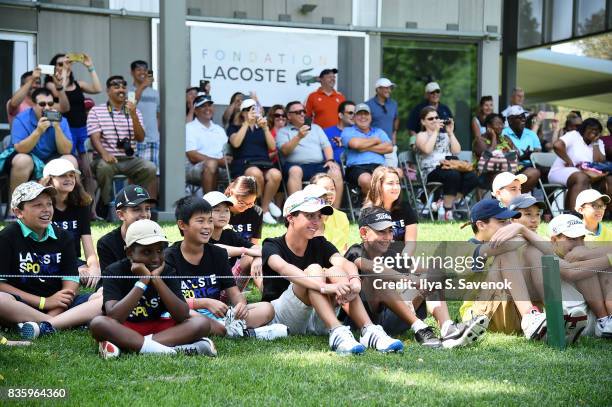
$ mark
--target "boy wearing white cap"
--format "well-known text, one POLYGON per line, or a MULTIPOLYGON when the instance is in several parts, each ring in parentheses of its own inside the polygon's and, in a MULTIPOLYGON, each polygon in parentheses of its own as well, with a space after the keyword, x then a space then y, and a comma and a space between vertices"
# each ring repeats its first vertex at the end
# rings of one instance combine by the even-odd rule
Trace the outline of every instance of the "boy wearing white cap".
POLYGON ((603 225, 603 221, 607 205, 610 203, 611 199, 609 195, 602 194, 598 191, 594 189, 588 189, 579 193, 576 200, 575 210, 583 216, 583 220, 587 231, 585 241, 608 242, 612 245, 612 231, 603 225))
POLYGON ((275 311, 273 322, 287 325, 291 334, 307 334, 322 335, 329 334, 329 347, 340 354, 362 354, 368 346, 382 352, 403 352, 403 345, 401 341, 390 338, 381 327, 373 324, 368 315, 360 298, 361 284, 357 268, 354 264, 341 256, 335 247, 322 236, 315 236, 320 228, 322 215, 332 215, 333 208, 321 198, 309 196, 302 191, 298 191, 287 198, 283 210, 287 231, 283 236, 266 239, 263 244, 263 260, 264 288, 262 300, 271 301, 275 311), (361 330, 360 342, 356 341, 349 327, 343 325, 337 318, 338 306, 342 306, 349 316, 361 330))
POLYGON ((168 242, 161 227, 151 220, 138 220, 128 227, 125 240, 127 258, 114 263, 107 268, 103 284, 103 315, 93 319, 90 325, 91 334, 99 343, 99 355, 105 359, 119 356, 121 350, 143 353, 172 354, 183 353, 216 356, 216 352, 213 342, 203 336, 210 332, 210 322, 200 315, 190 315, 189 308, 183 297, 175 270, 164 262, 163 251, 168 242), (169 319, 163 316, 169 312, 169 319))
POLYGON ((493 197, 502 203, 505 207, 509 207, 511 200, 520 195, 521 195, 522 189, 521 185, 527 182, 528 177, 523 174, 514 174, 510 172, 502 172, 495 177, 492 184, 492 189, 493 197))

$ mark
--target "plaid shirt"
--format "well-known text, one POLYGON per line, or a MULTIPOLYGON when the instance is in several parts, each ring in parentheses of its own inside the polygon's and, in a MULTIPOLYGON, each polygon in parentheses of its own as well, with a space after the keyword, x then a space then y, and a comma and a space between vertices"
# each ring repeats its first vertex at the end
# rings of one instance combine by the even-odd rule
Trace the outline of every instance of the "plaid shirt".
MULTIPOLYGON (((101 144, 107 152, 114 156, 125 156, 125 150, 117 148, 117 141, 131 136, 132 148, 136 149, 136 143, 133 122, 130 116, 119 110, 112 108, 112 115, 107 104, 95 105, 90 111, 87 120, 87 132, 89 137, 95 133, 101 133, 101 144)), ((141 124, 143 123, 143 118, 140 111, 136 110, 137 116, 141 124)))

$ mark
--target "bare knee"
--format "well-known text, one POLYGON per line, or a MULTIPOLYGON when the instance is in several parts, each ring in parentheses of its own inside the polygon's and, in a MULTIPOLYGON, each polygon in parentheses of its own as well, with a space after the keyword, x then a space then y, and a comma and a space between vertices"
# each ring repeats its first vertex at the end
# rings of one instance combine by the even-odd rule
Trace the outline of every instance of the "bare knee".
POLYGON ((298 166, 293 166, 291 167, 290 167, 288 172, 289 178, 291 178, 296 179, 301 181, 303 177, 303 173, 302 169, 298 166))
POLYGON ((31 156, 27 154, 19 153, 13 157, 12 161, 11 166, 13 170, 21 171, 26 170, 32 170, 34 166, 33 160, 31 156))
POLYGON ((112 321, 110 317, 100 315, 95 317, 90 321, 89 325, 89 329, 93 337, 97 339, 102 339, 106 336, 105 334, 109 329, 112 324, 112 321))
POLYGON ((194 315, 190 317, 191 322, 193 329, 194 335, 196 338, 200 338, 206 336, 210 333, 211 329, 211 324, 209 319, 200 315, 194 315))
POLYGON ((282 174, 281 173, 278 169, 274 168, 267 171, 266 176, 266 180, 269 181, 276 182, 280 182, 282 178, 282 174))

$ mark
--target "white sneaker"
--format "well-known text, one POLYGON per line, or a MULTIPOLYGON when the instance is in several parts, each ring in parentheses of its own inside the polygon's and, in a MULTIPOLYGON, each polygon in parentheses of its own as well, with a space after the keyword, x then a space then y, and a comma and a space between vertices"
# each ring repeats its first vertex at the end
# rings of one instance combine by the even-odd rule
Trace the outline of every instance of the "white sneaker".
POLYGON ((213 342, 208 338, 205 337, 193 343, 184 345, 180 345, 172 347, 177 353, 182 353, 186 355, 204 355, 213 357, 217 357, 217 351, 213 342))
POLYGON ((277 222, 271 214, 270 212, 265 212, 263 215, 263 222, 267 224, 271 224, 273 225, 277 224, 277 222))
POLYGON ((280 208, 272 202, 270 202, 268 207, 269 209, 269 211, 273 217, 280 217, 282 214, 282 212, 280 208))
POLYGON ((579 308, 571 308, 564 316, 565 328, 566 344, 572 344, 576 342, 586 327, 588 318, 586 313, 583 309, 579 308))
POLYGON ((598 320, 596 323, 595 332, 595 336, 601 338, 612 339, 612 316, 608 316, 604 321, 603 323, 598 320))
POLYGON ((527 314, 522 317, 521 323, 521 327, 527 339, 541 339, 545 335, 546 331, 546 317, 545 313, 537 312, 533 312, 527 314))
POLYGON ((237 338, 244 337, 247 330, 246 321, 234 318, 234 308, 230 307, 227 312, 224 320, 224 324, 226 329, 226 336, 232 338, 237 338))
POLYGON ((349 327, 347 326, 339 326, 330 333, 329 341, 329 345, 332 351, 342 355, 355 354, 363 354, 367 350, 365 346, 356 341, 349 327))
POLYGON ((484 335, 488 327, 489 322, 489 318, 483 315, 479 315, 466 322, 455 323, 450 326, 446 336, 442 337, 442 345, 445 349, 466 346, 476 342, 484 335))
POLYGON ((118 357, 121 353, 119 348, 115 345, 109 341, 101 341, 103 342, 99 342, 99 355, 104 359, 109 359, 118 357))
POLYGON ((247 336, 255 338, 261 340, 269 340, 269 341, 281 338, 287 337, 289 333, 288 328, 285 324, 272 324, 252 329, 246 329, 247 336))
POLYGON ((382 353, 396 352, 401 353, 403 352, 403 346, 402 341, 389 337, 380 325, 370 325, 363 328, 360 340, 360 343, 366 347, 373 348, 382 353))

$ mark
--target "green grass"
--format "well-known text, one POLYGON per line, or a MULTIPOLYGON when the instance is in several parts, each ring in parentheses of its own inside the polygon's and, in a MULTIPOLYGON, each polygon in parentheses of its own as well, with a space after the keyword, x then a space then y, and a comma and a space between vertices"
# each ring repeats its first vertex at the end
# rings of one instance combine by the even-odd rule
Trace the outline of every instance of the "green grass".
MULTIPOLYGON (((280 404, 297 405, 491 405, 612 405, 612 342, 587 338, 565 351, 556 351, 540 342, 529 342, 520 337, 488 333, 482 342, 473 347, 450 351, 424 349, 415 343, 409 333, 401 337, 407 347, 403 355, 379 355, 369 349, 363 357, 340 357, 329 351, 326 337, 293 337, 270 343, 242 340, 214 339, 220 356, 216 358, 191 357, 123 356, 117 360, 103 361, 97 355, 97 347, 86 331, 75 330, 40 339, 30 348, 0 348, 0 387, 32 387, 65 388, 69 391, 68 403, 72 405, 149 405, 160 401, 165 405, 275 405, 280 404)), ((426 223, 419 226, 420 240, 465 240, 472 234, 468 228, 459 231, 458 224, 444 225, 426 223)), ((115 226, 96 223, 93 231, 95 240, 115 226)), ((180 236, 172 224, 164 224, 169 240, 178 240, 180 236)), ((281 235, 283 226, 264 228, 264 237, 281 235)), ((350 242, 358 241, 357 227, 351 226, 350 242)), ((452 303, 452 315, 457 316, 458 304, 452 303)), ((14 331, 7 334, 14 339, 14 331)), ((11 404, 0 400, 0 405, 11 404)))

